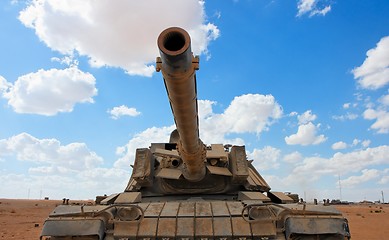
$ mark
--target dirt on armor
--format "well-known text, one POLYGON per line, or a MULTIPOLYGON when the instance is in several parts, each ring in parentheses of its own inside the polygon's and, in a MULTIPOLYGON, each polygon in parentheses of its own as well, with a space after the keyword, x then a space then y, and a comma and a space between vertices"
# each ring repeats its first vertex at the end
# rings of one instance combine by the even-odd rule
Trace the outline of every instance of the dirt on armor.
MULTIPOLYGON (((19 239, 34 240, 39 239, 41 229, 45 220, 49 214, 57 205, 62 204, 62 200, 26 200, 0 199, 0 239, 8 240, 13 239, 19 239)), ((389 233, 389 205, 377 204, 369 205, 354 204, 350 205, 338 205, 337 209, 343 212, 344 216, 348 219, 352 238, 352 240, 377 240, 388 239, 389 233)), ((70 204, 74 203, 87 205, 88 201, 70 201, 70 204)))

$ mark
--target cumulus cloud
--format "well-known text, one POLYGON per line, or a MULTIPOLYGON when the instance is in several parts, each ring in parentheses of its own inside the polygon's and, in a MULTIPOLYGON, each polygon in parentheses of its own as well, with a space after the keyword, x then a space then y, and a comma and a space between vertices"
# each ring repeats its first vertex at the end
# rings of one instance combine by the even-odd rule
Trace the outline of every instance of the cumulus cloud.
MULTIPOLYGON (((241 138, 229 138, 228 135, 232 133, 238 134, 247 133, 259 134, 263 131, 265 131, 278 119, 282 116, 282 108, 271 95, 249 94, 235 97, 223 113, 218 114, 213 112, 212 106, 217 103, 209 100, 198 100, 200 129, 200 137, 204 143, 208 144, 215 143, 229 143, 243 146, 244 142, 241 138)), ((172 126, 159 128, 155 127, 147 129, 144 131, 135 135, 126 145, 118 148, 116 153, 121 156, 115 164, 116 167, 125 167, 130 165, 133 161, 136 147, 148 147, 151 142, 168 142, 171 131, 176 127, 172 126)))
POLYGON ((362 174, 358 176, 351 176, 346 179, 342 180, 341 181, 341 185, 345 187, 355 187, 355 186, 368 181, 379 178, 380 174, 380 171, 375 169, 364 169, 360 172, 362 172, 362 174))
POLYGON ((389 107, 389 94, 382 96, 378 101, 384 106, 385 106, 389 107))
POLYGON ((114 164, 115 167, 120 168, 128 168, 128 166, 134 162, 136 148, 146 148, 150 146, 150 143, 167 142, 169 141, 169 137, 171 132, 175 129, 175 126, 171 126, 169 127, 163 127, 159 128, 155 127, 149 128, 137 134, 124 146, 118 147, 116 152, 119 156, 119 158, 114 164))
POLYGON ((363 113, 363 115, 364 119, 369 120, 375 120, 375 121, 370 127, 370 129, 372 129, 376 131, 381 134, 389 133, 389 94, 388 94, 381 96, 375 104, 371 103, 369 98, 368 100, 368 104, 366 104, 366 109, 363 113))
POLYGON ((155 69, 153 64, 158 53, 156 42, 159 33, 167 27, 178 26, 187 30, 192 38, 192 49, 195 54, 208 53, 207 47, 210 42, 219 37, 219 30, 213 23, 207 23, 204 8, 204 2, 198 0, 180 1, 182 0, 164 1, 157 0, 135 1, 118 0, 114 1, 106 0, 97 1, 89 0, 80 1, 76 0, 61 1, 55 0, 33 0, 28 2, 27 7, 20 12, 19 19, 25 26, 34 29, 37 36, 50 48, 66 55, 72 55, 75 51, 80 55, 88 57, 91 65, 95 67, 109 66, 123 68, 129 75, 136 75, 151 76, 155 69))
POLYGON ((365 146, 365 148, 369 146, 371 142, 370 140, 363 140, 365 141, 361 141, 363 142, 361 143, 364 148, 365 146))
POLYGON ((67 145, 63 145, 56 139, 39 139, 34 137, 27 133, 22 133, 6 139, 0 139, 0 157, 13 156, 18 160, 32 162, 38 164, 45 164, 50 167, 44 167, 33 169, 36 172, 51 172, 56 171, 60 172, 87 169, 91 169, 103 163, 103 159, 94 152, 88 149, 85 143, 71 143, 67 145))
POLYGON ((354 139, 352 143, 352 146, 355 146, 359 144, 360 142, 361 144, 361 140, 357 139, 354 139))
POLYGON ((349 113, 347 113, 343 115, 336 115, 332 116, 333 119, 343 121, 350 120, 354 120, 358 118, 358 115, 353 113, 347 112, 349 113))
POLYGON ((5 97, 4 96, 4 95, 12 86, 12 84, 7 81, 4 77, 0 75, 0 92, 1 96, 5 97))
MULTIPOLYGON (((353 109, 354 109, 359 105, 356 103, 344 103, 342 106, 343 109, 348 110, 345 114, 340 115, 336 115, 332 116, 332 119, 342 121, 350 120, 354 120, 358 118, 358 114, 350 112, 348 112, 353 109)), ((360 99, 359 101, 361 101, 360 99)))
POLYGON ((389 112, 388 112, 385 110, 378 110, 372 109, 368 109, 364 111, 363 116, 365 119, 370 120, 375 120, 375 121, 371 126, 370 128, 376 130, 377 132, 382 134, 389 133, 389 112))
POLYGON ((302 164, 296 167, 292 172, 291 176, 298 175, 305 178, 309 178, 313 177, 316 179, 326 174, 337 175, 341 173, 345 175, 350 173, 362 171, 362 170, 372 166, 385 165, 389 164, 389 146, 384 145, 373 148, 369 148, 362 150, 357 150, 352 152, 346 153, 342 153, 338 152, 334 154, 331 158, 323 158, 318 156, 305 158, 302 164))
POLYGON ((351 103, 344 103, 343 106, 344 109, 349 109, 351 105, 351 103))
POLYGON ((94 199, 95 196, 99 195, 116 193, 121 192, 125 189, 127 183, 130 176, 130 172, 125 170, 113 168, 104 168, 98 167, 98 168, 76 171, 72 171, 70 174, 64 173, 44 172, 44 174, 32 170, 27 174, 18 174, 3 172, 0 171, 0 180, 3 185, 0 197, 17 198, 27 198, 38 199, 42 197, 50 197, 50 199, 61 199, 65 197, 72 199, 94 199), (18 189, 15 191, 15 186, 18 189))
POLYGON ((389 83, 389 35, 380 39, 375 48, 368 50, 366 54, 367 56, 362 65, 353 69, 352 72, 354 75, 354 77, 358 82, 361 87, 365 89, 378 89, 383 87, 389 83))
POLYGON ((8 104, 13 107, 14 111, 20 113, 28 113, 52 116, 60 112, 71 112, 75 104, 88 102, 93 103, 93 96, 97 95, 97 90, 95 86, 95 78, 89 73, 85 73, 75 66, 64 69, 60 69, 40 70, 34 73, 30 73, 22 76, 17 79, 14 84, 8 83, 2 78, 0 88, 3 92, 3 97, 8 100, 8 104))
POLYGON ((326 1, 316 0, 299 0, 297 4, 298 14, 297 12, 297 17, 300 17, 306 14, 310 15, 308 16, 311 17, 317 15, 325 16, 330 10, 331 12, 331 5, 328 5, 323 2, 327 2, 326 1))
POLYGON ((297 116, 299 126, 296 134, 294 134, 285 137, 285 142, 289 145, 303 145, 303 146, 320 144, 328 139, 323 135, 317 135, 317 132, 320 127, 320 124, 314 125, 312 122, 316 120, 317 116, 313 114, 311 110, 308 110, 302 114, 299 114, 295 112, 294 112, 288 115, 292 117, 297 116))
POLYGON ((363 140, 355 139, 351 142, 353 143, 348 144, 342 141, 337 142, 333 144, 331 146, 333 150, 340 150, 345 149, 349 147, 353 147, 362 146, 362 148, 366 148, 370 145, 371 141, 369 140, 363 140))
POLYGON ((316 120, 317 117, 314 113, 313 115, 311 110, 309 110, 307 111, 302 114, 297 116, 299 124, 299 125, 304 124, 308 124, 306 123, 311 122, 315 120, 316 120))
POLYGON ((381 179, 380 179, 378 183, 381 184, 385 184, 389 183, 389 168, 387 168, 382 171, 383 175, 381 179))
POLYGON ((341 141, 340 141, 338 142, 337 142, 333 144, 332 144, 331 148, 334 150, 338 150, 347 148, 347 144, 345 142, 341 141))
POLYGON ((102 168, 103 159, 94 152, 89 149, 85 143, 78 143, 76 142, 64 145, 57 139, 39 139, 27 133, 22 133, 5 139, 0 139, 0 157, 5 164, 9 161, 17 161, 28 162, 32 164, 29 168, 27 174, 15 174, 0 170, 0 181, 3 185, 0 197, 27 198, 27 192, 31 192, 31 198, 38 198, 43 193, 46 197, 48 193, 51 199, 59 199, 66 197, 74 199, 90 199, 97 195, 108 194, 123 191, 130 176, 130 171, 112 167, 102 168), (75 186, 77 186, 77 191, 73 191, 75 186), (18 187, 18 192, 13 188, 18 187))
POLYGON ((248 152, 248 158, 256 160, 253 162, 257 170, 260 171, 272 169, 277 169, 279 166, 279 160, 281 152, 279 149, 270 146, 266 146, 262 149, 255 149, 251 152, 248 152))
POLYGON ((213 116, 213 110, 212 106, 217 104, 217 102, 208 100, 198 100, 198 114, 200 119, 206 119, 213 116))
POLYGON ((110 115, 111 113, 111 118, 116 120, 123 116, 129 116, 134 117, 139 115, 142 114, 135 109, 137 108, 130 108, 124 105, 122 105, 118 107, 114 107, 114 108, 107 111, 110 115))
POLYGON ((310 145, 316 145, 321 143, 327 140, 327 138, 323 135, 317 135, 317 131, 320 126, 320 124, 315 126, 312 122, 308 122, 310 123, 300 125, 296 134, 293 134, 289 136, 285 137, 285 142, 289 145, 301 145, 305 146, 310 145))
POLYGON ((293 152, 284 156, 283 159, 285 162, 290 163, 297 163, 304 159, 303 158, 302 154, 300 152, 294 151, 296 152, 293 152))
POLYGON ((254 133, 259 134, 263 131, 267 131, 270 126, 278 119, 282 117, 283 110, 272 95, 248 94, 235 97, 223 113, 219 114, 213 113, 210 112, 213 102, 208 102, 207 107, 207 115, 200 119, 200 123, 202 138, 205 142, 218 142, 223 143, 230 142, 225 139, 225 135, 229 133, 254 133))

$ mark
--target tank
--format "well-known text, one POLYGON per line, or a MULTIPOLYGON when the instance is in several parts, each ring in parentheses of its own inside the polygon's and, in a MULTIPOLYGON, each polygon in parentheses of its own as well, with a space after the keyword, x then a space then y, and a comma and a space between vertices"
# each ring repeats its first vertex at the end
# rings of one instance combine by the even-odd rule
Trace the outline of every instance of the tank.
POLYGON ((181 28, 174 27, 164 30, 159 36, 157 42, 160 54, 156 62, 156 70, 162 73, 176 128, 171 134, 169 143, 152 143, 149 147, 136 149, 132 175, 124 192, 96 197, 96 203, 92 205, 61 205, 54 209, 45 222, 41 234, 41 239, 84 239, 105 240, 152 239, 258 239, 264 240, 277 239, 322 239, 350 239, 348 223, 341 213, 331 206, 307 204, 302 201, 297 202, 298 196, 278 191, 273 191, 247 158, 244 146, 234 146, 227 144, 204 144, 199 137, 199 125, 196 80, 196 72, 199 68, 199 58, 191 53, 191 42, 189 34, 181 28))

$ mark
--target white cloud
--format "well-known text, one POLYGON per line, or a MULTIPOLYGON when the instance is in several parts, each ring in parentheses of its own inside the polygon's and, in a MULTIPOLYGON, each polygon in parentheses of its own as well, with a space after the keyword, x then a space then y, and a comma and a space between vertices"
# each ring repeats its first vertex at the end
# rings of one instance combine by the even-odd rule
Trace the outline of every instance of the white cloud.
POLYGON ((318 129, 320 125, 316 125, 316 127, 312 122, 308 122, 310 123, 300 125, 296 134, 293 134, 289 136, 285 137, 285 142, 289 145, 297 145, 297 144, 305 146, 310 145, 316 145, 321 143, 327 140, 327 138, 323 135, 316 135, 317 133, 317 129, 318 129))
POLYGON ((343 121, 350 120, 354 120, 358 118, 358 115, 353 113, 348 113, 350 112, 346 113, 345 115, 336 115, 332 116, 333 119, 343 121))
POLYGON ((75 57, 71 55, 69 56, 65 56, 61 58, 56 57, 52 57, 51 60, 53 62, 58 62, 67 66, 78 66, 79 62, 78 60, 74 58, 75 57))
MULTIPOLYGON (((200 137, 205 144, 217 143, 243 145, 244 141, 239 138, 230 139, 226 137, 231 133, 252 133, 259 134, 263 131, 267 130, 274 122, 282 116, 282 108, 275 100, 273 96, 269 95, 248 94, 240 96, 234 98, 231 103, 223 113, 219 114, 213 113, 212 105, 216 104, 216 102, 207 100, 200 100, 198 103, 199 111, 200 133, 200 137)), ((137 134, 125 145, 117 148, 117 152, 120 156, 119 160, 115 162, 115 167, 128 167, 133 161, 136 148, 143 147, 148 147, 151 142, 168 142, 171 131, 175 129, 175 126, 158 128, 156 127, 149 128, 142 132, 137 134)))
POLYGON ((299 152, 295 151, 295 152, 288 154, 283 157, 283 160, 288 163, 297 163, 304 159, 303 158, 302 154, 299 152))
POLYGON ((389 168, 387 168, 382 171, 383 174, 381 175, 383 175, 381 179, 380 179, 378 183, 381 184, 385 184, 385 185, 389 183, 389 168))
POLYGON ((365 148, 369 146, 371 142, 370 140, 363 140, 365 141, 361 141, 363 142, 361 143, 364 148, 365 146, 365 148))
POLYGON ((354 139, 352 143, 352 146, 354 146, 358 145, 361 141, 358 139, 354 139))
POLYGON ((382 38, 377 44, 376 48, 368 50, 366 54, 367 56, 362 65, 353 69, 352 72, 354 75, 354 77, 358 82, 361 87, 367 89, 378 89, 388 84, 389 82, 389 36, 387 36, 382 38))
POLYGON ((294 111, 294 112, 289 113, 288 116, 293 117, 293 116, 297 116, 298 114, 298 113, 294 111))
POLYGON ((333 150, 338 150, 347 148, 347 144, 344 142, 342 141, 338 141, 340 142, 337 142, 333 144, 331 145, 333 146, 331 146, 333 150))
POLYGON ((320 15, 325 16, 330 10, 331 12, 331 6, 329 5, 327 6, 326 6, 320 9, 316 9, 312 10, 310 14, 308 15, 311 17, 316 15, 320 15))
POLYGON ((376 103, 372 103, 369 97, 367 100, 366 109, 363 113, 363 115, 364 119, 371 120, 375 120, 375 121, 370 127, 370 129, 376 130, 377 132, 382 134, 389 133, 389 94, 380 97, 376 103))
POLYGON ((103 163, 103 159, 96 154, 96 153, 89 150, 85 143, 71 143, 67 145, 62 145, 57 139, 38 139, 26 133, 21 133, 21 134, 13 136, 7 139, 0 139, 0 157, 11 156, 15 156, 16 159, 22 161, 27 161, 39 164, 44 164, 49 166, 32 169, 33 172, 61 172, 77 171, 85 169, 91 169, 103 163))
POLYGON ((312 11, 313 8, 316 1, 317 0, 299 0, 298 5, 297 3, 298 12, 297 16, 300 16, 309 12, 312 11))
POLYGON ((3 97, 5 93, 9 91, 9 90, 12 86, 12 84, 8 82, 7 81, 4 77, 0 75, 0 93, 3 97))
POLYGON ((137 134, 124 146, 118 147, 116 152, 119 156, 119 159, 114 163, 114 167, 119 168, 128 168, 134 161, 135 156, 135 152, 137 148, 146 148, 150 146, 150 143, 168 142, 170 134, 175 128, 175 126, 171 126, 169 127, 165 127, 159 128, 155 127, 149 128, 142 132, 137 134))
POLYGON ((24 10, 20 12, 19 19, 27 27, 34 29, 37 36, 50 48, 66 55, 71 55, 76 52, 80 55, 88 57, 91 65, 96 67, 109 66, 123 68, 129 75, 136 75, 151 76, 155 70, 153 64, 158 53, 156 42, 159 33, 167 27, 176 26, 182 27, 190 33, 192 40, 192 49, 195 54, 205 53, 209 56, 207 48, 209 42, 215 40, 219 35, 219 29, 211 23, 207 23, 204 8, 204 2, 197 0, 183 1, 179 0, 167 1, 155 0, 137 1, 115 0, 117 1, 103 0, 98 1, 88 0, 81 1, 75 0, 62 1, 54 0, 32 0, 24 10))
MULTIPOLYGON (((17 113, 30 113, 50 116, 55 115, 60 112, 70 112, 73 110, 75 103, 84 103, 86 102, 93 103, 93 96, 97 95, 97 90, 95 87, 95 78, 89 73, 82 72, 75 66, 61 70, 57 69, 44 70, 40 70, 34 73, 30 73, 22 76, 17 79, 14 84, 6 83, 6 87, 3 87, 3 97, 8 99, 8 103, 17 113)), ((4 82, 3 78, 1 85, 3 86, 4 82)))
POLYGON ((343 105, 344 110, 345 109, 349 109, 351 105, 351 103, 346 103, 344 104, 343 105))
POLYGON ((365 119, 370 120, 375 120, 375 121, 371 126, 370 128, 375 130, 379 133, 383 134, 385 133, 389 133, 389 112, 388 112, 385 110, 378 110, 372 109, 368 109, 364 111, 363 115, 365 119))
POLYGON ((134 117, 139 115, 142 114, 135 109, 137 108, 128 108, 127 106, 123 105, 122 105, 118 107, 114 107, 114 108, 107 111, 107 112, 111 114, 111 118, 116 120, 123 116, 129 116, 134 117))
POLYGON ((200 124, 201 131, 200 132, 202 140, 206 143, 223 143, 242 144, 242 139, 225 139, 225 136, 229 133, 254 133, 259 134, 263 131, 267 131, 269 127, 278 119, 282 117, 282 107, 277 103, 272 95, 247 94, 235 97, 223 113, 219 114, 211 113, 211 109, 214 102, 209 102, 205 105, 200 103, 199 107, 207 106, 206 110, 200 110, 201 115, 200 124), (206 116, 202 116, 205 112, 206 116))
MULTIPOLYGON (((26 133, 22 133, 6 139, 0 139, 0 156, 7 165, 7 161, 17 161, 28 162, 32 164, 29 168, 27 174, 15 174, 0 170, 0 181, 2 184, 2 189, 0 197, 25 198, 29 197, 36 198, 47 196, 54 199, 61 199, 65 197, 73 199, 90 199, 97 195, 108 194, 123 191, 130 177, 130 170, 111 167, 106 168, 100 167, 103 163, 103 159, 87 147, 85 143, 79 143, 75 142, 63 146, 57 139, 39 139, 26 133), (77 185, 77 191, 74 190, 77 185)), ((31 164, 24 164, 28 166, 31 164)))
POLYGON ((253 163, 258 171, 260 171, 272 169, 277 169, 279 166, 279 160, 281 152, 280 150, 270 146, 266 146, 262 149, 254 149, 252 153, 248 152, 248 158, 250 159, 254 159, 253 163))
POLYGON ((389 94, 382 96, 379 100, 379 101, 382 105, 387 106, 389 107, 389 94))
MULTIPOLYGON (((350 120, 354 120, 358 118, 358 114, 349 112, 346 113, 342 115, 336 115, 332 116, 332 119, 343 121, 350 120)), ((342 106, 343 109, 350 110, 351 108, 355 108, 359 105, 356 103, 344 103, 342 106)), ((362 96, 357 96, 357 98, 360 98, 362 96)), ((356 100, 360 101, 363 99, 358 99, 356 100)))
POLYGON ((207 119, 207 118, 212 116, 213 115, 213 111, 212 106, 218 103, 214 102, 216 101, 204 100, 198 100, 198 109, 199 113, 198 114, 200 119, 207 119))
POLYGON ((306 123, 311 122, 315 120, 316 120, 317 117, 314 113, 313 115, 311 110, 309 110, 305 112, 297 117, 299 122, 299 125, 304 124, 308 124, 306 123))
POLYGON ((3 185, 0 193, 0 197, 15 198, 28 198, 37 199, 41 197, 48 197, 51 199, 55 199, 70 198, 71 200, 76 200, 89 199, 94 200, 94 197, 98 195, 109 194, 120 192, 124 190, 130 177, 130 172, 125 170, 113 168, 95 168, 91 169, 75 171, 70 173, 48 172, 40 173, 32 170, 27 174, 15 174, 0 171, 0 180, 3 185))
POLYGON ((316 15, 320 15, 325 16, 331 9, 331 5, 322 6, 324 1, 318 0, 299 0, 297 4, 298 14, 297 12, 297 17, 301 17, 303 15, 308 14, 310 18, 311 17, 316 15))
POLYGON ((337 142, 331 145, 333 150, 337 150, 346 149, 348 147, 358 147, 356 146, 360 145, 364 148, 366 148, 370 145, 371 141, 370 140, 366 140, 362 141, 358 139, 354 139, 351 144, 348 144, 342 141, 337 142))
POLYGON ((291 176, 298 175, 302 177, 307 178, 315 177, 316 179, 326 174, 338 175, 340 173, 344 175, 354 172, 358 172, 368 167, 373 166, 384 164, 389 164, 389 146, 384 145, 373 148, 368 148, 363 150, 359 150, 348 153, 342 153, 338 152, 334 154, 331 158, 313 157, 305 158, 302 164, 296 167, 292 172, 291 176))
POLYGON ((380 176, 380 171, 379 171, 375 169, 363 169, 362 172, 362 174, 358 176, 351 176, 344 180, 341 180, 341 185, 345 187, 355 187, 355 186, 360 184, 371 180, 376 179, 380 176))
POLYGON ((281 106, 277 103, 272 95, 248 94, 235 97, 231 103, 222 115, 222 120, 226 125, 230 132, 240 133, 245 132, 259 133, 265 130, 272 124, 274 119, 279 119, 282 115, 282 110, 281 106))

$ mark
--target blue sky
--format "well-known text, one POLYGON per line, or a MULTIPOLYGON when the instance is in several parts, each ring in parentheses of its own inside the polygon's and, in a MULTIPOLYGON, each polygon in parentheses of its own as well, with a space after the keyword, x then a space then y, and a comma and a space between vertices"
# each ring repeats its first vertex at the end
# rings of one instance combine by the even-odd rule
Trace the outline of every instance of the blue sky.
POLYGON ((156 39, 162 30, 171 26, 183 27, 191 34, 193 54, 200 55, 200 69, 197 73, 201 139, 207 144, 216 143, 245 144, 248 155, 274 191, 294 191, 309 200, 327 198, 353 201, 381 199, 381 192, 389 193, 389 15, 389 2, 385 0, 362 1, 312 0, 285 1, 275 0, 238 0, 220 1, 175 0, 119 1, 36 0, 26 1, 10 0, 0 2, 0 182, 0 198, 38 198, 46 196, 51 198, 92 199, 97 195, 119 192, 124 189, 130 176, 135 148, 148 147, 151 142, 167 142, 174 123, 160 73, 155 72, 155 58, 158 54, 156 39))

